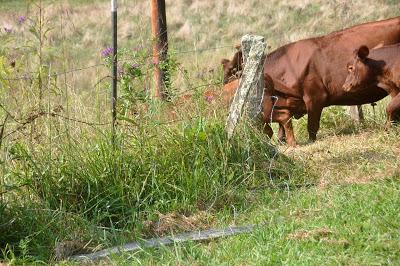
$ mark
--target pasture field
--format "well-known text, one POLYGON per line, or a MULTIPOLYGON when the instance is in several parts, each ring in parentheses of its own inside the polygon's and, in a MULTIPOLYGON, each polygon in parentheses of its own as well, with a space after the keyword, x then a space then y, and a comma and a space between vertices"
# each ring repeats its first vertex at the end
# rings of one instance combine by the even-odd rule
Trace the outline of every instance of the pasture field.
POLYGON ((386 99, 375 107, 365 106, 366 122, 359 124, 351 121, 341 106, 324 109, 318 141, 307 144, 306 117, 294 122, 295 131, 299 146, 294 148, 278 144, 275 137, 270 141, 259 129, 243 121, 231 142, 226 139, 224 127, 228 106, 219 99, 222 83, 221 59, 232 56, 242 35, 252 33, 264 36, 271 50, 289 42, 326 33, 356 24, 400 15, 399 1, 381 0, 325 1, 319 0, 259 1, 166 0, 170 42, 171 102, 163 103, 151 98, 153 65, 151 53, 149 2, 144 0, 119 0, 119 34, 120 44, 118 130, 115 145, 110 142, 110 57, 107 49, 111 43, 109 1, 84 0, 0 1, 0 264, 75 264, 64 259, 72 254, 89 252, 135 240, 185 231, 254 223, 259 225, 254 232, 225 239, 183 244, 118 255, 97 263, 105 265, 142 265, 167 264, 212 265, 216 264, 253 265, 289 264, 294 265, 346 264, 351 265, 396 265, 400 263, 400 216, 399 127, 384 131, 386 99), (205 99, 202 93, 212 89, 214 96, 205 99))

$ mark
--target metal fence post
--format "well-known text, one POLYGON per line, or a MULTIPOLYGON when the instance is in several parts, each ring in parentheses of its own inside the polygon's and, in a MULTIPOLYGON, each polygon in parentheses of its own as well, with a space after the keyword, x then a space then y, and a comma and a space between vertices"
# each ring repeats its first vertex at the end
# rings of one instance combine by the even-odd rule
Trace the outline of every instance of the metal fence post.
POLYGON ((117 0, 111 0, 111 10, 113 38, 113 57, 112 78, 112 140, 114 144, 116 127, 117 113, 117 62, 118 64, 117 57, 117 48, 118 50, 117 43, 117 0))

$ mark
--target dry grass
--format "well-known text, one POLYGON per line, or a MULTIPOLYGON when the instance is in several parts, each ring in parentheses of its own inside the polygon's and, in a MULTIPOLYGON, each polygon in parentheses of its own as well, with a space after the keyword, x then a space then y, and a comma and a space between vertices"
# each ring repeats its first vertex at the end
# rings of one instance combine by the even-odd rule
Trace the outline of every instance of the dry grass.
POLYGON ((293 240, 307 240, 314 239, 316 240, 325 239, 332 235, 334 233, 331 229, 327 228, 316 228, 318 229, 308 230, 301 230, 291 233, 288 235, 288 239, 293 240))
POLYGON ((183 232, 200 230, 204 229, 211 228, 215 222, 215 217, 210 216, 212 214, 202 211, 192 215, 186 215, 174 212, 166 214, 158 213, 158 217, 157 221, 149 221, 145 222, 146 228, 150 235, 154 235, 161 236, 173 233, 179 232, 183 232))
POLYGON ((388 132, 378 129, 367 128, 360 133, 345 135, 325 136, 314 143, 306 145, 301 145, 293 149, 288 149, 285 147, 281 147, 282 151, 296 160, 303 161, 313 171, 320 175, 319 187, 324 188, 333 184, 363 184, 382 179, 393 175, 399 171, 399 166, 400 162, 399 157, 400 147, 397 143, 398 133, 398 129, 394 128, 388 132))

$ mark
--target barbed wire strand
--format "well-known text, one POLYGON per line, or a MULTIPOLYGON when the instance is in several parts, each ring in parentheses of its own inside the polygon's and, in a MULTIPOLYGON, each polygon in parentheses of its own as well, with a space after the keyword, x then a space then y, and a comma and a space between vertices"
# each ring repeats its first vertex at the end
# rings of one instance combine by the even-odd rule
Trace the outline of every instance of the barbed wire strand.
MULTIPOLYGON (((106 65, 105 63, 98 63, 100 64, 96 64, 78 68, 72 69, 62 72, 52 73, 47 76, 51 77, 55 77, 85 70, 106 65)), ((234 47, 230 45, 231 46, 224 46, 207 48, 194 50, 176 51, 172 51, 168 53, 171 55, 182 54, 191 53, 195 53, 209 51, 222 49, 229 48, 234 48, 234 47)), ((34 79, 30 76, 39 74, 39 72, 35 71, 31 71, 33 72, 27 72, 22 76, 8 78, 0 77, 0 80, 8 81, 12 81, 25 80, 34 79)), ((154 57, 153 53, 148 55, 143 58, 146 59, 154 57)), ((130 59, 122 59, 118 61, 121 62, 132 60, 130 59)))
MULTIPOLYGON (((17 132, 22 130, 29 124, 40 117, 47 115, 54 117, 59 117, 63 119, 92 126, 102 126, 109 125, 111 122, 103 123, 96 123, 82 120, 70 117, 54 112, 48 112, 40 111, 35 113, 31 113, 30 116, 25 119, 25 121, 18 119, 1 104, 0 103, 0 108, 4 110, 7 116, 12 118, 16 123, 21 124, 17 128, 10 132, 6 134, 2 133, 2 139, 6 138, 17 132)), ((100 63, 82 67, 75 68, 60 72, 50 73, 46 76, 51 77, 56 77, 82 71, 89 69, 105 66, 105 63, 100 63)), ((235 48, 231 45, 227 46, 213 47, 201 49, 192 50, 176 51, 172 51, 168 54, 174 55, 181 54, 194 53, 198 53, 215 50, 229 48, 235 48)), ((29 80, 33 80, 36 78, 31 76, 40 74, 40 72, 26 72, 23 76, 15 77, 8 78, 0 77, 0 80, 7 81, 29 80)), ((205 83, 200 85, 194 86, 189 84, 190 89, 175 94, 177 97, 191 91, 197 90, 198 88, 210 86, 221 85, 221 82, 213 82, 211 83, 205 83)), ((164 124, 169 124, 178 122, 184 120, 182 119, 181 119, 158 123, 161 125, 164 124)), ((94 86, 96 86, 105 79, 111 76, 106 76, 97 81, 94 86)), ((146 58, 151 58, 155 55, 149 54, 146 58)), ((150 67, 145 71, 147 72, 152 69, 150 67)), ((5 125, 2 126, 3 132, 5 125)), ((178 69, 183 73, 182 69, 178 69)), ((122 62, 125 60, 119 60, 122 62)), ((127 61, 131 59, 126 59, 127 61)))
MULTIPOLYGON (((106 64, 102 63, 101 64, 97 64, 84 67, 77 68, 75 69, 71 69, 63 72, 51 73, 48 75, 46 76, 51 77, 55 77, 68 74, 85 70, 93 68, 100 66, 104 66, 106 64)), ((0 77, 0 80, 9 81, 28 80, 33 80, 32 75, 37 75, 40 73, 38 72, 27 72, 23 75, 25 76, 22 76, 7 78, 0 77)))

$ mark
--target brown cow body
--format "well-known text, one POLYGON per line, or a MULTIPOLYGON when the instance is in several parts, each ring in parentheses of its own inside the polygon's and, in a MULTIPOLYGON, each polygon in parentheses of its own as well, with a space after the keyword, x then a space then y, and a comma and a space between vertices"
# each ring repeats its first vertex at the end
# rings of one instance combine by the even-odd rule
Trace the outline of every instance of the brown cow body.
POLYGON ((237 88, 238 88, 239 84, 239 79, 235 79, 223 85, 222 93, 220 89, 217 89, 211 88, 204 91, 203 94, 205 100, 210 103, 214 101, 215 100, 219 101, 222 99, 223 104, 229 104, 230 102, 233 98, 237 88))
POLYGON ((386 91, 376 87, 367 88, 363 90, 351 92, 345 92, 342 87, 347 74, 345 66, 355 49, 364 44, 371 48, 382 44, 386 45, 400 42, 400 17, 362 24, 323 36, 294 42, 281 47, 266 56, 264 63, 264 76, 267 96, 275 96, 283 99, 281 109, 278 113, 271 108, 276 103, 273 97, 264 97, 264 118, 266 123, 277 122, 284 127, 287 141, 291 146, 296 144, 294 136, 291 118, 308 114, 308 131, 310 140, 314 142, 319 126, 320 118, 323 108, 332 105, 358 105, 378 101, 387 95, 386 91))
POLYGON ((399 120, 396 116, 400 110, 400 44, 396 44, 369 51, 369 50, 366 46, 362 46, 354 52, 354 58, 347 66, 348 74, 342 89, 346 91, 358 91, 370 87, 378 87, 386 91, 392 98, 387 107, 387 120, 386 128, 390 127, 392 121, 399 120))
MULTIPOLYGON (((319 125, 322 108, 332 105, 358 105, 378 101, 387 95, 386 91, 376 87, 371 87, 350 93, 343 90, 342 86, 347 75, 346 64, 356 48, 363 44, 371 48, 383 44, 392 44, 400 42, 400 17, 387 20, 363 24, 320 37, 300 41, 286 45, 269 54, 264 63, 264 74, 267 90, 271 90, 271 94, 275 95, 277 92, 303 101, 303 104, 297 103, 288 107, 289 117, 278 117, 272 120, 280 123, 284 126, 288 143, 295 146, 295 141, 290 118, 296 114, 298 116, 303 111, 308 114, 308 131, 310 140, 314 142, 319 125)), ((274 103, 266 99, 263 106, 268 106, 274 103)), ((266 113, 266 117, 271 116, 266 113)))

